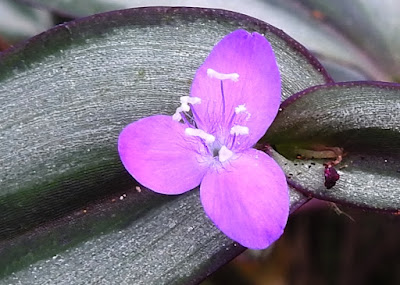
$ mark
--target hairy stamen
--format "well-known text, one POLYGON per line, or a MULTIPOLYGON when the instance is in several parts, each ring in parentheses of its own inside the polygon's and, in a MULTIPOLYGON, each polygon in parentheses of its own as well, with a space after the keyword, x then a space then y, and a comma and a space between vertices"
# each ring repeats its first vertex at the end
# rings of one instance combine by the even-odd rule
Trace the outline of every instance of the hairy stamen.
POLYGON ((183 107, 178 107, 176 110, 176 111, 172 117, 172 118, 174 121, 178 121, 178 122, 182 120, 182 117, 181 112, 183 111, 182 108, 183 107))
POLYGON ((216 78, 220 80, 224 80, 229 79, 236 82, 238 81, 239 75, 238 73, 230 73, 228 74, 220 73, 210 68, 208 68, 207 71, 207 75, 212 78, 216 78))
POLYGON ((180 96, 180 103, 183 104, 193 104, 191 105, 200 104, 201 102, 201 98, 197 97, 186 96, 182 96, 181 98, 180 96))
POLYGON ((231 128, 230 133, 232 135, 248 135, 249 133, 249 128, 245 126, 235 125, 231 128))
MULTIPOLYGON (((172 117, 173 120, 178 122, 184 119, 185 122, 188 121, 187 118, 183 118, 182 116, 183 111, 184 112, 188 112, 190 111, 190 107, 189 104, 193 105, 202 103, 201 102, 201 98, 197 97, 183 96, 179 98, 181 99, 180 100, 181 106, 176 109, 176 111, 172 117)), ((186 115, 184 114, 183 114, 184 116, 186 115)))
POLYGON ((183 104, 182 103, 180 107, 181 109, 181 110, 185 112, 189 112, 190 110, 190 106, 188 104, 184 103, 183 104))
POLYGON ((204 131, 200 129, 190 128, 186 128, 185 130, 185 134, 189 136, 193 136, 198 137, 202 139, 208 144, 212 143, 215 141, 215 137, 213 135, 209 134, 204 131))

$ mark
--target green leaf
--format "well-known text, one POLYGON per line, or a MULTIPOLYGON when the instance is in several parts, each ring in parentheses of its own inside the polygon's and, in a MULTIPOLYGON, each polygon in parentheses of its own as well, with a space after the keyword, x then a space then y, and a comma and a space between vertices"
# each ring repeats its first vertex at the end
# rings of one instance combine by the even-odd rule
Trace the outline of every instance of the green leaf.
MULTIPOLYGON (((311 86, 324 83, 330 80, 318 62, 299 44, 279 30, 253 18, 227 11, 183 8, 143 8, 101 14, 60 25, 1 55, 0 60, 0 101, 4 111, 0 113, 0 161, 2 166, 0 197, 0 250, 2 275, 9 275, 11 271, 22 270, 10 276, 7 282, 19 281, 32 284, 34 275, 38 284, 45 280, 59 280, 69 284, 92 283, 98 280, 120 280, 131 283, 146 283, 148 278, 169 284, 200 280, 243 250, 218 231, 206 218, 199 203, 197 190, 178 197, 157 195, 144 189, 136 190, 134 181, 124 170, 119 160, 116 148, 118 134, 125 125, 140 118, 154 114, 173 114, 179 97, 188 94, 194 73, 217 42, 225 35, 238 28, 264 33, 274 48, 282 75, 284 98, 311 86)), ((291 191, 292 211, 309 199, 298 193, 291 191)))
MULTIPOLYGON (((134 189, 114 196, 117 201, 113 202, 111 198, 107 201, 85 207, 85 211, 77 211, 47 227, 40 227, 35 231, 13 240, 12 247, 4 247, 1 251, 1 268, 7 272, 26 265, 39 257, 48 259, 41 260, 26 269, 13 274, 2 281, 6 284, 12 283, 31 284, 44 284, 50 280, 55 284, 91 284, 99 280, 112 284, 126 282, 130 284, 196 284, 209 274, 242 252, 244 248, 228 239, 204 216, 197 190, 175 197, 162 196, 142 189, 144 195, 138 195, 134 189), (92 235, 98 235, 96 238, 86 239, 92 235), (125 194, 123 201, 118 199, 125 194)), ((308 200, 301 193, 292 191, 291 196, 292 211, 308 200)))
MULTIPOLYGON (((291 0, 249 0, 245 1, 237 0, 226 1, 220 0, 193 0, 191 1, 181 0, 89 0, 85 1, 75 0, 31 0, 29 1, 41 7, 46 7, 50 10, 58 10, 64 14, 68 14, 78 17, 90 15, 96 13, 126 8, 149 6, 181 6, 202 7, 223 9, 242 13, 259 19, 269 23, 281 29, 286 33, 304 45, 315 54, 327 61, 342 65, 346 68, 353 67, 352 73, 356 72, 360 70, 370 78, 377 80, 389 80, 390 76, 384 72, 385 68, 377 66, 374 60, 365 55, 365 51, 332 26, 314 15, 314 8, 310 8, 295 1, 291 0)), ((368 34, 363 34, 366 41, 370 42, 370 38, 368 34)), ((327 4, 327 5, 336 6, 334 2, 327 4)), ((355 77, 347 77, 344 79, 349 80, 355 77)), ((392 33, 392 37, 396 37, 397 33, 392 33)), ((370 25, 374 25, 373 21, 370 25)))
POLYGON ((296 188, 321 199, 341 202, 362 207, 395 212, 400 209, 400 109, 400 85, 376 82, 354 82, 334 84, 311 88, 295 95, 282 104, 282 110, 268 131, 265 140, 274 145, 286 158, 275 153, 274 157, 279 160, 289 179, 296 188), (305 150, 321 151, 321 147, 340 147, 344 149, 344 159, 337 167, 341 176, 336 185, 331 189, 327 189, 324 185, 324 167, 321 161, 309 160, 296 160, 296 155, 305 150))

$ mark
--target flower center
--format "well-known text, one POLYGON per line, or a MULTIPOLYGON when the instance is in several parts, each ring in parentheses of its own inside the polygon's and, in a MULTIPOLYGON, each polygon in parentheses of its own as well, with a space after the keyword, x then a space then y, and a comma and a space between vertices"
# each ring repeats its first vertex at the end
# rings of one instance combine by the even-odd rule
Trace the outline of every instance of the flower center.
POLYGON ((220 162, 224 162, 226 161, 233 156, 234 153, 227 147, 224 145, 221 146, 220 142, 216 140, 215 136, 212 135, 207 133, 203 130, 195 128, 186 128, 185 130, 185 134, 189 136, 196 137, 200 138, 202 141, 204 146, 207 150, 212 156, 212 157, 217 158, 220 162))
POLYGON ((185 130, 185 135, 198 138, 206 154, 210 155, 216 160, 222 163, 228 161, 234 154, 233 150, 235 145, 240 145, 240 141, 236 140, 238 136, 247 135, 249 134, 249 128, 244 125, 250 117, 250 113, 248 112, 245 104, 241 104, 235 107, 234 110, 225 110, 225 104, 226 106, 223 82, 225 80, 230 80, 236 82, 239 80, 239 73, 221 73, 214 70, 215 69, 207 68, 207 76, 221 81, 221 86, 222 105, 220 126, 217 132, 211 134, 197 127, 202 124, 201 119, 195 112, 193 105, 201 104, 201 98, 190 96, 184 96, 180 97, 180 105, 172 117, 173 120, 178 121, 182 121, 188 126, 185 130), (225 120, 225 111, 229 111, 230 117, 227 122, 225 120))

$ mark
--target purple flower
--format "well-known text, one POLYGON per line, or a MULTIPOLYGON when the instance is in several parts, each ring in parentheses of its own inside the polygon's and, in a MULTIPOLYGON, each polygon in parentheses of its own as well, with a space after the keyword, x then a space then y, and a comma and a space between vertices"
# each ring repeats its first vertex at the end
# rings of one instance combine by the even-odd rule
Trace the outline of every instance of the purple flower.
POLYGON ((206 213, 219 229, 232 239, 249 248, 258 249, 266 248, 282 234, 288 217, 289 207, 289 197, 285 175, 277 163, 265 153, 252 148, 265 133, 277 114, 280 103, 281 86, 279 72, 273 51, 268 41, 261 35, 257 33, 250 34, 243 30, 238 30, 228 35, 217 44, 203 64, 197 71, 192 84, 190 96, 184 96, 180 98, 181 105, 173 116, 157 115, 141 119, 128 125, 120 134, 118 145, 120 157, 126 169, 138 182, 156 192, 169 195, 185 193, 199 185, 201 201, 206 213))

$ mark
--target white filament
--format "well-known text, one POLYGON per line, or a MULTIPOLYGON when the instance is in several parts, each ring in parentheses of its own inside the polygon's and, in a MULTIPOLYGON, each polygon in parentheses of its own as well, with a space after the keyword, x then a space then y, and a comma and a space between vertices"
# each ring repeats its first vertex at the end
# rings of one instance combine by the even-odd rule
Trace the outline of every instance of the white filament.
POLYGON ((189 136, 193 136, 202 138, 208 144, 212 143, 215 141, 215 137, 213 135, 209 134, 204 131, 200 129, 192 128, 186 128, 185 130, 185 134, 189 136))
POLYGON ((230 73, 228 74, 220 73, 210 68, 208 68, 207 71, 207 75, 212 78, 218 78, 216 79, 222 80, 229 79, 236 82, 237 80, 238 82, 239 74, 237 73, 230 73))
POLYGON ((230 133, 232 135, 248 135, 249 133, 249 128, 245 126, 236 125, 231 128, 230 133))
POLYGON ((184 112, 188 112, 190 111, 190 107, 189 104, 195 105, 196 104, 200 104, 201 102, 201 98, 197 97, 183 96, 179 98, 181 99, 180 100, 181 106, 176 109, 176 111, 172 117, 173 120, 176 121, 181 121, 182 119, 182 115, 179 113, 184 112))
POLYGON ((177 110, 180 108, 178 108, 172 117, 173 120, 178 122, 182 120, 182 117, 179 111, 177 110))
POLYGON ((201 102, 201 98, 197 97, 186 96, 182 96, 181 98, 180 96, 180 103, 183 104, 193 104, 191 105, 200 104, 201 102))
MULTIPOLYGON (((182 121, 182 117, 180 113, 186 110, 182 107, 184 106, 181 106, 177 108, 176 111, 172 117, 172 118, 174 121, 178 121, 178 123, 181 119, 182 121)), ((187 107, 189 107, 188 105, 187 107)), ((190 111, 190 108, 189 109, 190 111)))

